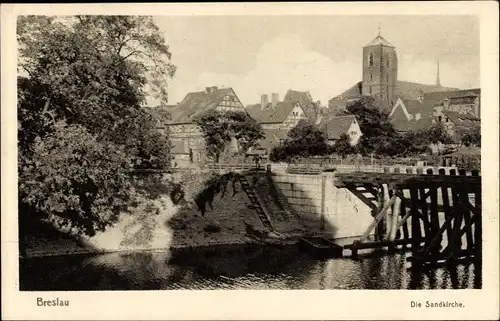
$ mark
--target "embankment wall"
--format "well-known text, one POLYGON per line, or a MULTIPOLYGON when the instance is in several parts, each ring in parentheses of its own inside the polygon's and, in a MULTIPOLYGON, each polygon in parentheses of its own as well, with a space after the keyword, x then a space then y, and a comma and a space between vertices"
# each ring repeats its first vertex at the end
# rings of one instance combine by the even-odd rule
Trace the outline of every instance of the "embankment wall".
POLYGON ((360 201, 359 199, 346 189, 338 188, 334 186, 334 173, 325 173, 321 175, 310 175, 294 174, 274 173, 273 180, 279 191, 285 196, 292 207, 301 217, 310 218, 310 220, 306 220, 306 226, 310 229, 316 231, 321 231, 321 223, 323 218, 325 228, 333 227, 333 237, 340 238, 358 236, 363 234, 373 220, 370 208, 360 201))

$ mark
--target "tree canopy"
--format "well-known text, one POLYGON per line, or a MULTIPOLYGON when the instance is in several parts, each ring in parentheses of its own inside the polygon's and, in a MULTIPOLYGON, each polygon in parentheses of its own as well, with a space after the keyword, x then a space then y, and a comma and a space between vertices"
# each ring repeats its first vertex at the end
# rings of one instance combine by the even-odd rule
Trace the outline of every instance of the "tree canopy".
POLYGON ((398 134, 388 119, 388 114, 380 109, 373 98, 369 97, 362 97, 361 99, 347 106, 343 114, 355 115, 358 121, 363 134, 358 144, 358 148, 361 153, 367 155, 373 153, 380 155, 393 155, 397 154, 398 147, 398 134))
POLYGON ((20 179, 20 202, 30 206, 32 211, 43 214, 57 214, 67 218, 73 225, 81 227, 83 233, 91 234, 113 222, 121 208, 124 199, 133 194, 130 184, 124 178, 135 168, 149 168, 168 169, 170 165, 170 144, 167 136, 158 132, 151 114, 143 106, 148 95, 153 95, 165 103, 167 99, 167 80, 175 73, 175 66, 170 63, 171 53, 152 17, 138 16, 77 16, 73 17, 19 16, 17 25, 18 55, 18 70, 28 76, 18 78, 18 132, 20 179))
POLYGON ((220 156, 225 150, 228 145, 234 137, 238 144, 239 153, 244 154, 252 147, 256 147, 259 140, 265 137, 261 126, 257 122, 244 112, 231 111, 223 112, 212 109, 200 115, 196 119, 196 123, 202 130, 205 141, 207 154, 218 162, 220 156))
POLYGON ((300 120, 295 127, 290 130, 288 134, 288 138, 284 141, 282 145, 274 147, 270 154, 270 159, 273 161, 289 161, 296 157, 303 157, 312 156, 327 155, 331 153, 332 149, 328 144, 324 133, 313 124, 312 124, 307 120, 300 120))

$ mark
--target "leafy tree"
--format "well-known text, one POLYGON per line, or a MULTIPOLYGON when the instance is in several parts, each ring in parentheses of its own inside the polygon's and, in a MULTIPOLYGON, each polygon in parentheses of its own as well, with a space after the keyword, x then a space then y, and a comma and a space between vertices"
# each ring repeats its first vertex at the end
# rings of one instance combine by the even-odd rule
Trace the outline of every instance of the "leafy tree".
POLYGON ((461 140, 462 144, 468 147, 470 146, 474 146, 481 147, 481 134, 480 127, 472 127, 462 136, 461 140))
POLYGON ((167 137, 157 131, 150 113, 142 107, 148 92, 166 103, 167 79, 174 74, 175 68, 170 62, 171 55, 168 47, 151 17, 117 16, 86 16, 64 17, 24 16, 18 18, 17 30, 18 48, 18 68, 29 76, 18 78, 18 120, 20 216, 22 220, 31 214, 37 218, 52 214, 62 216, 82 233, 90 235, 115 221, 119 212, 126 209, 127 200, 135 195, 129 181, 131 169, 139 167, 168 168, 170 164, 170 144, 167 137))
POLYGON ((270 154, 270 159, 273 161, 289 161, 296 157, 303 157, 321 155, 326 155, 332 153, 332 148, 328 145, 324 133, 315 126, 306 120, 300 120, 295 127, 290 130, 288 134, 288 137, 281 146, 278 146, 273 149, 270 154))
POLYGON ((423 131, 422 135, 424 136, 429 144, 436 144, 440 143, 445 144, 449 144, 453 143, 453 140, 442 124, 438 123, 423 131))
POLYGON ((131 160, 125 151, 123 147, 106 141, 98 141, 82 125, 68 125, 63 122, 56 122, 53 132, 42 139, 36 138, 33 147, 33 156, 25 161, 19 175, 20 183, 19 187, 20 197, 28 204, 42 213, 53 214, 66 219, 80 232, 91 235, 97 230, 102 230, 108 225, 115 221, 121 210, 125 210, 131 187, 129 176, 131 169, 131 160))
POLYGON ((233 137, 237 140, 240 149, 240 153, 244 154, 248 149, 257 145, 259 139, 265 138, 261 126, 247 114, 243 112, 237 112, 233 111, 227 112, 222 112, 212 109, 196 117, 196 123, 202 130, 205 141, 207 154, 218 163, 221 154, 225 151, 226 147, 233 137))
POLYGON ((360 100, 348 105, 343 113, 350 115, 355 115, 359 123, 363 135, 358 144, 360 152, 365 155, 373 153, 380 155, 394 155, 398 153, 399 145, 399 136, 393 126, 389 121, 387 112, 383 111, 376 103, 374 99, 370 97, 362 97, 360 100))
POLYGON ((334 152, 338 154, 343 158, 350 154, 354 154, 356 152, 356 148, 355 147, 351 145, 351 140, 348 134, 342 134, 339 138, 335 143, 333 147, 334 152))
POLYGON ((29 75, 29 87, 40 93, 34 101, 29 100, 19 106, 31 109, 26 113, 32 113, 31 105, 35 105, 55 120, 65 119, 68 124, 78 123, 84 126, 93 134, 98 134, 98 139, 106 139, 126 146, 139 158, 137 144, 145 139, 141 136, 147 128, 147 116, 140 107, 145 102, 147 87, 153 95, 166 101, 166 78, 173 75, 175 67, 169 63, 171 55, 159 31, 151 17, 115 16, 78 16, 74 18, 66 18, 27 16, 18 19, 19 67, 29 75))

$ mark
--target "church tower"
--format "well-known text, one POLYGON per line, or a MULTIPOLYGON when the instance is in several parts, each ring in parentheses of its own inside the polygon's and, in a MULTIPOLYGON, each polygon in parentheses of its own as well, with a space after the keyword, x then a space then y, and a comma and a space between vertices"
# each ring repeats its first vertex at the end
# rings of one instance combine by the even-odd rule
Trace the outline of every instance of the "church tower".
POLYGON ((389 105, 393 104, 395 89, 397 81, 398 64, 396 51, 394 46, 381 36, 380 31, 377 37, 367 45, 363 47, 363 62, 362 95, 370 96, 378 98, 385 102, 389 105))

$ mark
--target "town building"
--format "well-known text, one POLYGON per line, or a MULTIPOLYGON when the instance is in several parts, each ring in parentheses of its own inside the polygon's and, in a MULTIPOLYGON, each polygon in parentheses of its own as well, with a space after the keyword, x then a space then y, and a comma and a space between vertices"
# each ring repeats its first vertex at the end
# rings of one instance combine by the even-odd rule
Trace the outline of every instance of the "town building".
POLYGON ((335 113, 339 113, 345 109, 348 104, 357 100, 364 96, 369 96, 375 98, 385 110, 390 111, 398 99, 409 100, 417 100, 426 93, 433 92, 440 92, 456 90, 458 88, 453 88, 441 86, 439 78, 439 66, 435 85, 431 85, 398 80, 398 61, 396 47, 380 35, 380 31, 378 36, 365 46, 363 47, 362 74, 362 80, 344 92, 330 100, 328 105, 331 112, 335 113))
MULTIPOLYGON (((205 91, 188 93, 182 101, 174 107, 169 109, 171 117, 166 125, 168 128, 173 147, 172 152, 174 158, 178 163, 189 162, 205 162, 205 142, 202 131, 195 122, 197 116, 209 110, 226 111, 236 111, 247 112, 238 97, 232 88, 217 88, 215 85, 210 87, 206 87, 205 91)), ((228 149, 238 149, 234 138, 228 149)))
POLYGON ((299 91, 290 89, 286 93, 283 100, 286 101, 298 101, 305 113, 307 118, 312 122, 315 123, 320 115, 322 110, 321 105, 319 101, 314 101, 309 91, 299 91))
POLYGON ((289 100, 283 101, 279 101, 279 95, 276 93, 272 93, 271 98, 271 102, 268 101, 268 95, 264 93, 261 97, 261 103, 247 106, 246 109, 250 116, 260 124, 264 130, 269 129, 283 130, 287 132, 297 124, 302 119, 307 120, 308 118, 299 101, 289 100))
POLYGON ((388 117, 398 132, 418 131, 428 128, 434 124, 442 123, 451 136, 457 138, 462 133, 475 126, 480 126, 480 89, 468 89, 462 90, 443 92, 433 92, 424 94, 423 99, 417 100, 406 100, 398 98, 388 117))
POLYGON ((362 135, 362 132, 359 123, 354 115, 347 115, 343 116, 337 116, 323 117, 319 122, 319 129, 324 132, 325 135, 329 144, 332 145, 344 134, 348 135, 350 138, 350 142, 352 146, 356 145, 359 141, 362 135))

